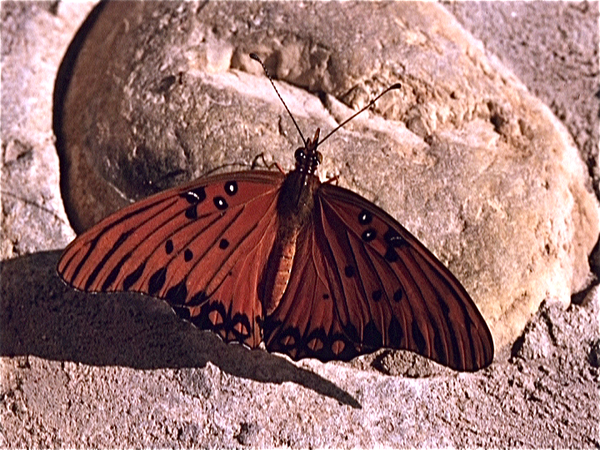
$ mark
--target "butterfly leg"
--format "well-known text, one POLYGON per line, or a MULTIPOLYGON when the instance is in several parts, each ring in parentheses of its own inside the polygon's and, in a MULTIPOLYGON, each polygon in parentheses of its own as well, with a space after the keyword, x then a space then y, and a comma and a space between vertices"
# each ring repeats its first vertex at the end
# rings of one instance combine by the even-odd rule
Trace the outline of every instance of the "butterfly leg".
POLYGON ((271 170, 275 166, 281 173, 285 175, 286 173, 282 167, 276 162, 274 162, 270 164, 266 161, 264 154, 265 153, 261 153, 255 157, 250 168, 255 169, 258 165, 260 159, 262 163, 267 169, 271 170))
POLYGON ((328 179, 323 182, 325 184, 334 184, 334 182, 337 187, 339 179, 340 178, 339 175, 332 176, 334 177, 328 179))

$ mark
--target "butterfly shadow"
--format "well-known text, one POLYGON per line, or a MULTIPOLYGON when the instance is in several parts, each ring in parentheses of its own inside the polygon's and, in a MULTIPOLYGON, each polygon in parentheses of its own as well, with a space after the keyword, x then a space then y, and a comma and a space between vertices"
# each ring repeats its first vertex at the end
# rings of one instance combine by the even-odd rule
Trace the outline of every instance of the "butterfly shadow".
POLYGON ((111 294, 86 294, 67 287, 59 278, 55 270, 60 251, 38 253, 0 262, 0 355, 5 356, 19 356, 32 355, 51 360, 76 362, 98 366, 121 366, 139 369, 158 369, 162 368, 193 369, 203 368, 209 362, 232 375, 262 382, 274 383, 293 382, 355 408, 361 408, 360 403, 351 395, 331 382, 308 370, 298 367, 285 358, 260 350, 249 350, 240 345, 226 344, 212 333, 202 331, 179 319, 165 302, 145 296, 127 293, 111 294))

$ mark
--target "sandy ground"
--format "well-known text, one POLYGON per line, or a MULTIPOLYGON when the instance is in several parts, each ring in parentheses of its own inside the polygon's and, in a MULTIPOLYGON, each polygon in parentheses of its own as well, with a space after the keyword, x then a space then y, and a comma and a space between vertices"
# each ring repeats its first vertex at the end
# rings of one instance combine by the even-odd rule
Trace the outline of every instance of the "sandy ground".
MULTIPOLYGON (((52 273, 60 252, 41 250, 61 248, 69 237, 67 230, 31 247, 25 246, 2 263, 2 365, 0 445, 6 447, 113 446, 320 446, 339 447, 490 446, 600 448, 598 420, 600 341, 598 322, 600 299, 597 277, 584 292, 574 294, 572 305, 566 310, 551 299, 543 304, 519 340, 497 352, 494 365, 469 380, 434 368, 429 376, 413 379, 411 369, 389 373, 394 355, 385 352, 371 358, 361 358, 348 365, 324 365, 309 360, 296 364, 264 354, 245 355, 242 349, 228 350, 209 334, 190 334, 189 328, 168 314, 165 308, 135 300, 73 297, 52 273), (305 417, 281 418, 278 413, 307 398, 316 406, 305 417), (392 418, 385 416, 386 405, 398 399, 405 401, 405 415, 392 418), (243 408, 258 398, 263 412, 243 408), (341 414, 357 420, 340 423, 335 418, 341 414), (149 347, 135 343, 140 337, 154 344, 149 347), (129 342, 122 348, 114 348, 114 342, 129 342), (213 350, 193 353, 209 344, 213 350), (320 423, 310 422, 310 416, 322 418, 320 423), (71 346, 73 336, 78 337, 77 346, 71 346)), ((571 133, 588 168, 592 187, 599 195, 598 142, 599 81, 598 58, 598 3, 546 3, 465 2, 444 4, 491 51, 516 73, 530 90, 546 102, 571 133)), ((15 9, 2 6, 3 56, 34 26, 57 26, 50 21, 39 19, 41 15, 53 16, 57 3, 37 5, 23 5, 15 9), (8 23, 17 23, 22 26, 8 29, 8 23)), ((6 160, 14 152, 16 160, 30 157, 26 151, 6 146, 3 126, 3 171, 15 170, 6 160)), ((33 107, 16 99, 14 104, 3 103, 3 123, 11 108, 33 107)), ((598 245, 589 262, 599 276, 598 245)), ((20 68, 25 77, 30 69, 25 58, 20 68)))

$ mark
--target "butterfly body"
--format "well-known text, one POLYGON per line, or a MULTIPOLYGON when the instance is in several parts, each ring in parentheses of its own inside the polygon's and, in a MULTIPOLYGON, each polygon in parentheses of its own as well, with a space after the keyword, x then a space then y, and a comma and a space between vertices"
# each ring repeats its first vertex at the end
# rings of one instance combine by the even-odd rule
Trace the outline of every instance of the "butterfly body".
POLYGON ((277 237, 269 258, 268 269, 261 284, 263 312, 267 315, 271 314, 276 308, 284 294, 292 270, 298 236, 300 232, 312 218, 315 193, 321 183, 316 175, 316 169, 322 157, 316 150, 319 133, 318 129, 313 139, 308 141, 306 147, 296 150, 296 168, 286 176, 277 200, 277 210, 279 222, 277 237))
POLYGON ((411 350, 458 370, 476 370, 491 363, 494 343, 486 323, 463 286, 422 244, 387 213, 355 193, 329 183, 321 183, 315 173, 323 156, 317 151, 319 131, 296 152, 296 168, 288 174, 268 171, 239 172, 202 178, 184 186, 162 192, 116 212, 85 232, 68 246, 58 264, 58 273, 70 285, 85 292, 136 291, 166 300, 178 314, 200 328, 214 331, 226 342, 235 341, 255 349, 263 340, 267 350, 285 353, 295 359, 314 357, 323 361, 344 360, 385 347, 411 350))

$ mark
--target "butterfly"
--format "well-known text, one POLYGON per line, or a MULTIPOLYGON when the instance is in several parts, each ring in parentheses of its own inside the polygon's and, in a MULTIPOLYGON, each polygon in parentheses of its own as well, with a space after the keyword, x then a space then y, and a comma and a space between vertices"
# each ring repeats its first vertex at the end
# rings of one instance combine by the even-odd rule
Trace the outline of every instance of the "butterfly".
POLYGON ((486 322, 468 293, 447 268, 392 216, 358 194, 329 182, 322 183, 316 174, 323 157, 318 150, 320 133, 318 128, 313 138, 303 139, 303 146, 295 150, 295 168, 286 175, 280 171, 254 170, 214 175, 157 194, 119 210, 76 238, 63 252, 56 270, 68 285, 85 292, 134 291, 166 300, 178 315, 200 328, 217 333, 225 342, 237 342, 253 349, 263 342, 268 351, 288 354, 292 359, 347 360, 382 348, 407 349, 459 371, 474 371, 489 365, 493 358, 493 339, 486 322))

